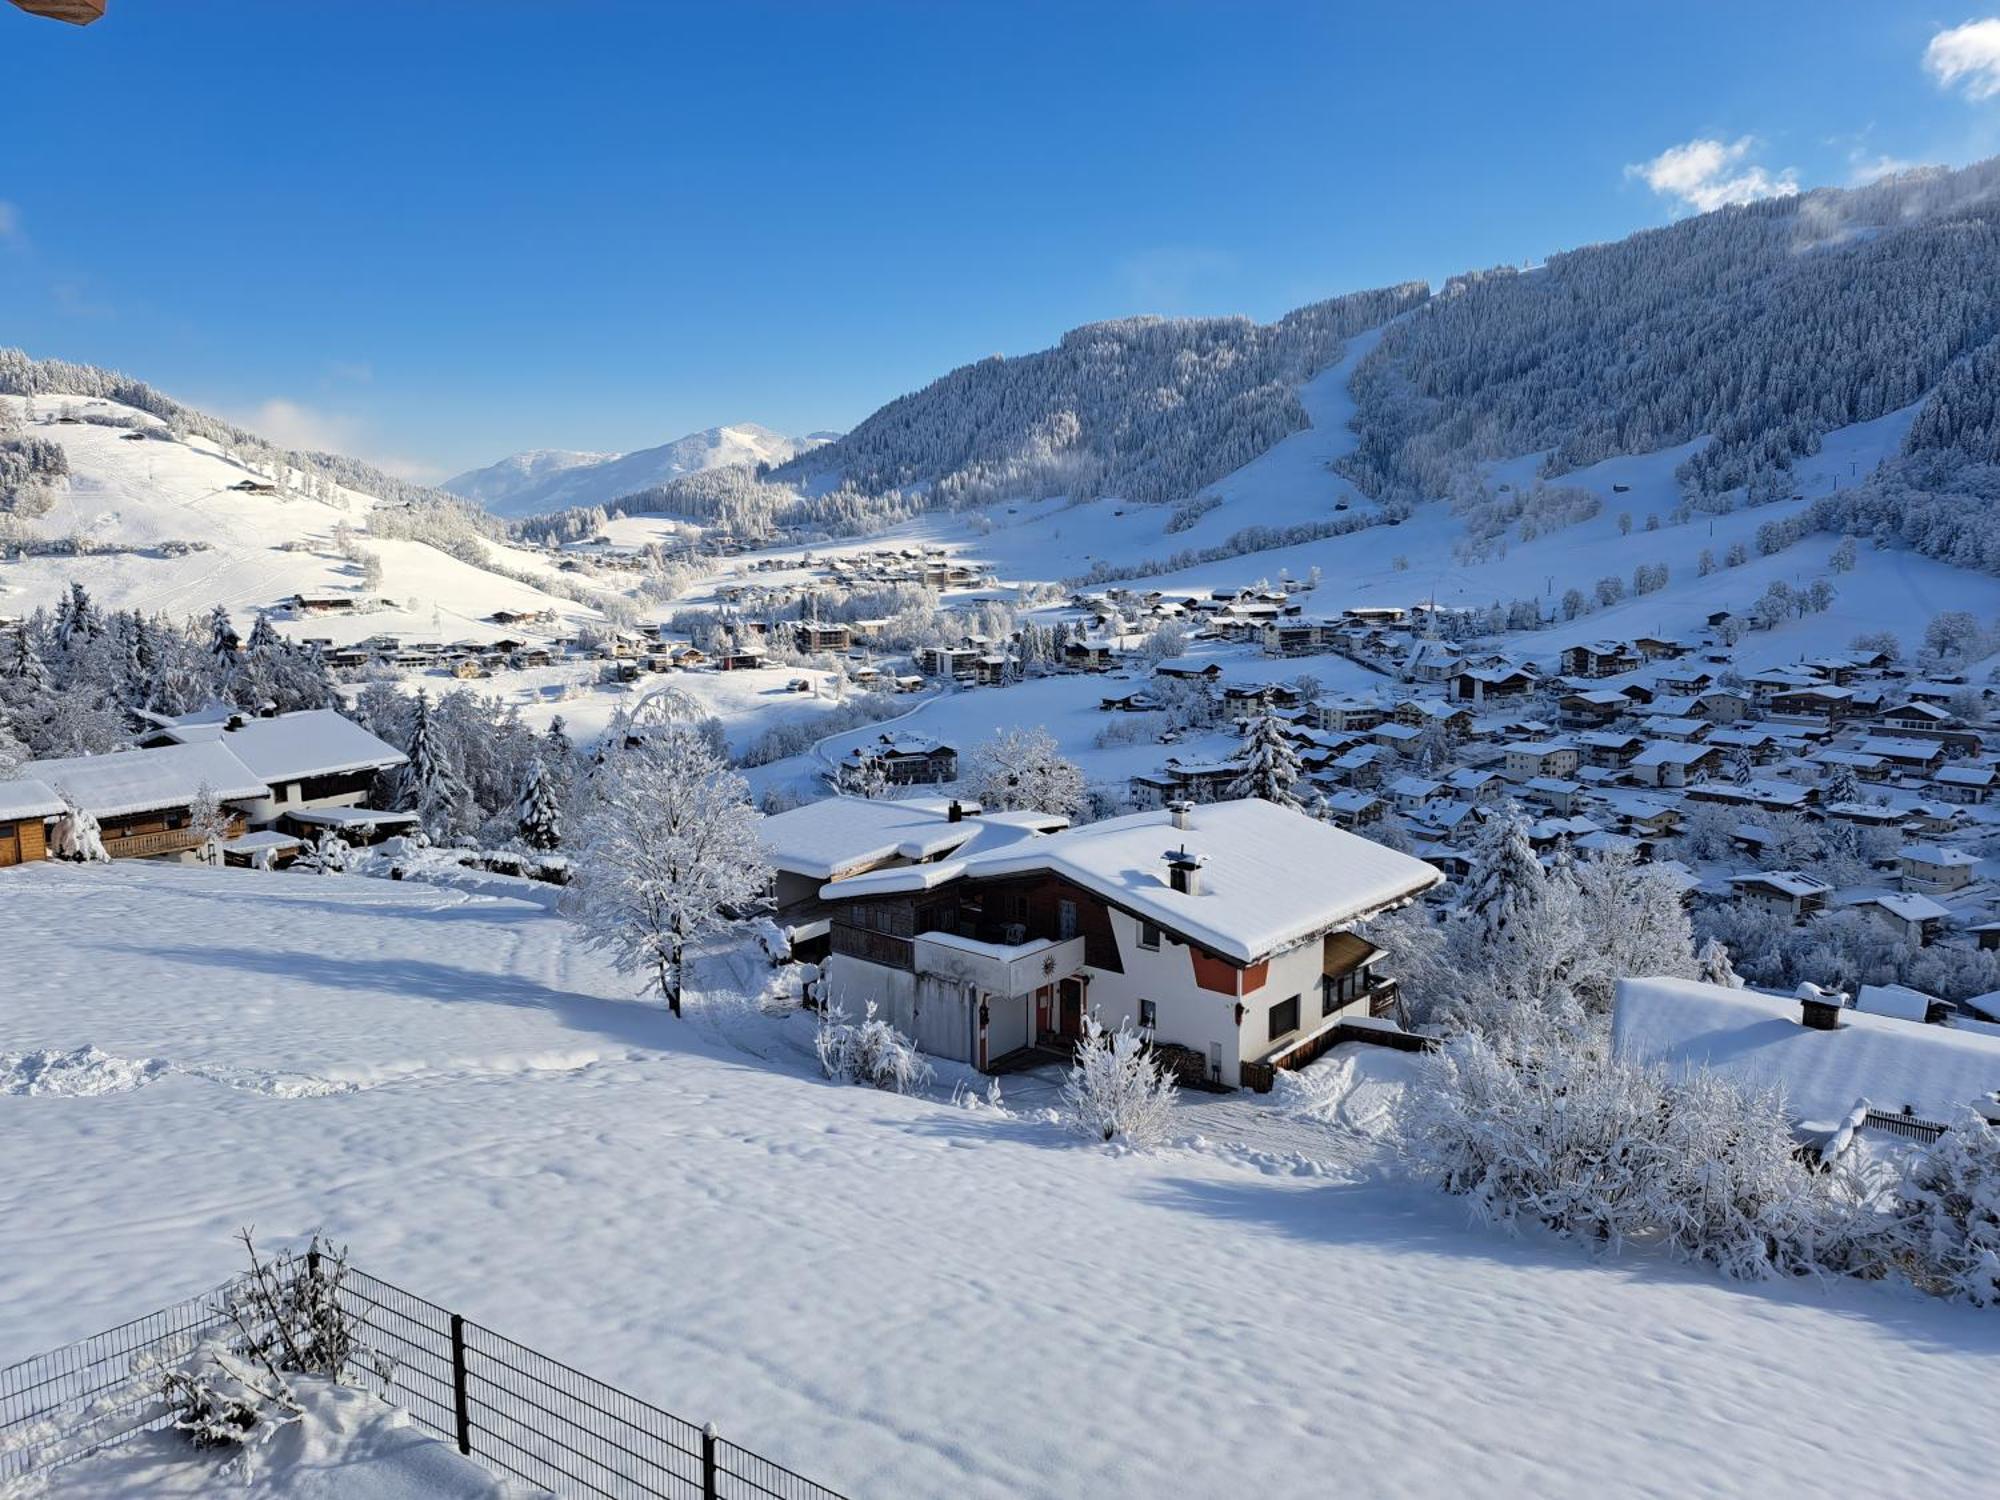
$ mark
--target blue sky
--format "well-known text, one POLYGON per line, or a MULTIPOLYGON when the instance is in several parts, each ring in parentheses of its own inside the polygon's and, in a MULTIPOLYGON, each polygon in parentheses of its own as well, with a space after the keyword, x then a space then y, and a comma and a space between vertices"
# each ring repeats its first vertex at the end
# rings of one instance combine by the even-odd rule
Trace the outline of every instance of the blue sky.
POLYGON ((547 0, 113 0, 107 19, 83 31, 0 9, 0 344, 116 366, 282 438, 331 444, 431 478, 532 446, 629 450, 723 421, 756 420, 790 431, 849 426, 882 402, 972 358, 1033 350, 1080 322, 1139 312, 1275 314, 1343 290, 1540 257, 1734 197, 1855 180, 1899 162, 1961 163, 2000 151, 2000 19, 1881 3, 1429 4, 798 3, 547 0))

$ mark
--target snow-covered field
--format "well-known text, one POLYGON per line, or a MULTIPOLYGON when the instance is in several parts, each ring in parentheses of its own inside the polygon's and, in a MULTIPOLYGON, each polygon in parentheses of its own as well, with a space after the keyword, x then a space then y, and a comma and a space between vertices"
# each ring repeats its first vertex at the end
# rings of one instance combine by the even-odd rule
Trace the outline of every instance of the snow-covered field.
MULTIPOLYGON (((1408 1063, 1393 1054, 1335 1053, 1298 1094, 1187 1103, 1187 1140, 1151 1156, 1084 1147, 1035 1115, 1037 1079, 1012 1117, 823 1083, 810 1069, 806 1029, 706 995, 683 1024, 638 1001, 541 906, 400 882, 122 865, 8 871, 0 904, 12 945, 1 1070, 73 1086, 0 1090, 0 1363, 79 1336, 215 1282, 236 1266, 230 1233, 246 1222, 274 1241, 323 1223, 367 1267, 861 1497, 1260 1495, 1978 1493, 1991 1481, 1987 1390, 2000 1336, 1991 1316, 1863 1286, 1735 1286, 1637 1254, 1599 1265, 1583 1249, 1468 1228, 1461 1207, 1397 1180, 1379 1139, 1408 1063)), ((716 963, 709 984, 740 983, 747 971, 716 963)))

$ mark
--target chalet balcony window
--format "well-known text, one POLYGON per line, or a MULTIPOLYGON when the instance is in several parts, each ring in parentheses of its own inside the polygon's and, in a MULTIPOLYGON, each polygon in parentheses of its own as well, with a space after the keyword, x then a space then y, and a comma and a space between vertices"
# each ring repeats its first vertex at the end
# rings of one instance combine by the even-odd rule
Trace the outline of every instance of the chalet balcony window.
POLYGON ((1075 901, 1063 899, 1058 902, 1057 914, 1058 918, 1058 938, 1066 941, 1078 935, 1078 911, 1075 901))
POLYGON ((1269 1039, 1274 1041, 1298 1029, 1300 1022, 1300 996, 1295 995, 1272 1006, 1269 1013, 1269 1039))

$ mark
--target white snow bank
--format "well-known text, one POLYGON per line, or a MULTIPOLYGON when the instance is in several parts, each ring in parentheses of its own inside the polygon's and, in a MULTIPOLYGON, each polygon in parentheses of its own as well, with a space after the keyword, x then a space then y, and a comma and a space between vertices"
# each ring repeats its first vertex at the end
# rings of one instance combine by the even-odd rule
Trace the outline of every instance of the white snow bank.
POLYGON ((299 1382, 296 1387, 305 1415, 253 1449, 196 1450, 174 1431, 145 1432, 78 1462, 8 1490, 8 1500, 44 1495, 64 1500, 111 1500, 112 1496, 203 1497, 227 1494, 254 1500, 513 1500, 541 1493, 522 1484, 505 1483, 413 1424, 408 1414, 365 1392, 318 1382, 299 1382))
POLYGON ((18 1054, 0 1054, 0 1094, 75 1097, 129 1092, 166 1074, 170 1066, 162 1059, 131 1059, 112 1056, 87 1043, 70 1051, 44 1049, 18 1054))

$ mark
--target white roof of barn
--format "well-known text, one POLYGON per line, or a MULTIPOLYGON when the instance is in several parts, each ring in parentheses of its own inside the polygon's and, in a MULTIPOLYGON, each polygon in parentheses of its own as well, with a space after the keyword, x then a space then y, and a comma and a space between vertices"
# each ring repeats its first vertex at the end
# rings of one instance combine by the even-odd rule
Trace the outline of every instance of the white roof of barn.
POLYGON ((101 755, 27 762, 21 769, 30 777, 46 783, 98 819, 190 805, 205 783, 222 802, 267 797, 270 787, 221 742, 207 741, 101 755))
POLYGON ((0 822, 17 822, 57 816, 66 810, 62 798, 44 781, 26 778, 0 782, 0 822))
POLYGON ((331 709, 315 709, 245 720, 233 730, 216 723, 177 726, 166 731, 184 743, 221 740, 248 767, 268 783, 365 770, 387 769, 404 764, 407 756, 354 721, 331 709))
POLYGON ((1178 829, 1165 809, 1132 814, 931 864, 874 871, 840 883, 823 894, 843 896, 925 890, 959 878, 992 878, 1048 871, 1216 953, 1247 964, 1419 893, 1442 880, 1438 870, 1417 859, 1261 799, 1242 799, 1199 805, 1189 816, 1189 828, 1178 829), (1180 846, 1203 861, 1196 893, 1176 892, 1169 883, 1165 855, 1180 846))
POLYGON ((1890 984, 1886 985, 1861 985, 1856 994, 1854 1007, 1861 1012, 1923 1023, 1937 998, 1907 986, 1890 984))
POLYGON ((1804 1121, 1833 1122, 1847 1115, 1861 1098, 1888 1114, 1908 1107, 1919 1118, 1947 1124, 1960 1106, 1973 1105, 2000 1087, 2000 1037, 1851 1010, 1843 1010, 1838 1030, 1814 1030, 1803 1025, 1798 1000, 1688 980, 1645 978, 1618 981, 1612 1041, 1617 1056, 1633 1063, 1712 1068, 1744 1086, 1782 1086, 1791 1115, 1804 1121))

